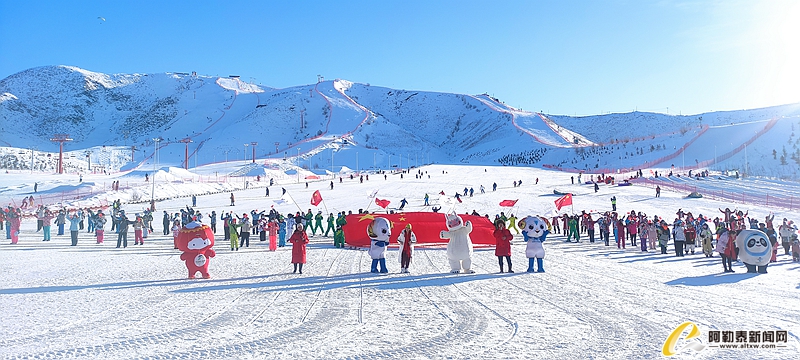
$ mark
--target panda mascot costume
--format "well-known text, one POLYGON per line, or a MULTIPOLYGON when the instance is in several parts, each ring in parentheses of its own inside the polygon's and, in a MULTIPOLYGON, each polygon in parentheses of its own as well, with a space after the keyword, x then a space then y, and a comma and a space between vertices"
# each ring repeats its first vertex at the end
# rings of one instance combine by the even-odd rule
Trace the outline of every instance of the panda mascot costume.
POLYGON ((214 236, 212 231, 208 226, 197 221, 193 221, 181 228, 176 239, 178 249, 183 252, 179 258, 184 261, 188 271, 188 279, 194 279, 197 272, 200 272, 203 278, 207 279, 211 277, 208 272, 209 260, 215 256, 215 252, 212 248, 214 244, 214 236))
POLYGON ((762 231, 750 229, 746 229, 740 231, 735 240, 736 245, 740 249, 739 258, 746 266, 748 273, 767 273, 766 269, 770 261, 772 255, 773 245, 766 234, 762 231))
POLYGON ((392 223, 385 218, 378 217, 372 220, 367 229, 368 236, 370 237, 370 247, 368 251, 369 254, 372 259, 371 272, 374 273, 387 273, 385 254, 390 241, 392 223), (380 270, 378 270, 378 265, 380 265, 380 270))
POLYGON ((543 247, 543 243, 550 232, 549 230, 550 226, 545 219, 537 216, 529 216, 519 222, 519 228, 522 229, 523 239, 527 244, 526 249, 526 256, 529 260, 529 265, 527 272, 545 272, 543 266, 543 260, 545 255, 545 251, 543 247), (534 260, 536 260, 538 270, 534 271, 534 260))
POLYGON ((455 213, 446 214, 446 221, 447 231, 441 231, 440 238, 449 240, 447 246, 447 256, 451 269, 451 273, 459 273, 463 270, 464 273, 474 273, 475 271, 471 269, 471 258, 473 251, 473 245, 470 236, 472 229, 472 223, 468 221, 464 223, 463 219, 455 213))

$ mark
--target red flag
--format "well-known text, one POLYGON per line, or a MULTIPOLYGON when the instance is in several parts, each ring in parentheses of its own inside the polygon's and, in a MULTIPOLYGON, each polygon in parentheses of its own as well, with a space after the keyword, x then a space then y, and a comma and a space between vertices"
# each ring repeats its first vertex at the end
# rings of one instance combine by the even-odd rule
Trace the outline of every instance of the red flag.
POLYGON ((504 200, 499 203, 500 206, 507 207, 511 207, 515 206, 515 205, 518 200, 518 199, 516 200, 504 200))
POLYGON ((557 209, 558 210, 565 206, 572 205, 572 195, 573 194, 569 193, 554 201, 557 209))
POLYGON ((376 204, 381 207, 385 209, 390 203, 390 201, 388 200, 383 200, 376 198, 375 201, 376 204))
POLYGON ((313 206, 317 206, 322 202, 322 198, 320 193, 318 189, 317 191, 314 192, 311 199, 311 203, 313 206))

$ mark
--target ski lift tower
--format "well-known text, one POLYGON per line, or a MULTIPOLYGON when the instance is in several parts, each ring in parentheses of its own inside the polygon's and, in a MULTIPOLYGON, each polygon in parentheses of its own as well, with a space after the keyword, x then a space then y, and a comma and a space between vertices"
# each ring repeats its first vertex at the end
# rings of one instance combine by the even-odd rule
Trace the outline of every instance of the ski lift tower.
POLYGON ((185 144, 185 155, 184 168, 188 170, 188 144, 194 142, 189 138, 188 137, 178 141, 185 144))
POLYGON ((65 142, 74 141, 68 134, 54 134, 50 141, 59 143, 59 149, 58 172, 59 174, 63 174, 63 146, 65 142))
POLYGON ((256 147, 258 144, 258 142, 251 142, 250 144, 252 147, 252 163, 255 163, 256 151, 256 147))
POLYGON ((279 148, 280 142, 275 142, 274 144, 276 147, 276 154, 278 154, 279 150, 279 148))

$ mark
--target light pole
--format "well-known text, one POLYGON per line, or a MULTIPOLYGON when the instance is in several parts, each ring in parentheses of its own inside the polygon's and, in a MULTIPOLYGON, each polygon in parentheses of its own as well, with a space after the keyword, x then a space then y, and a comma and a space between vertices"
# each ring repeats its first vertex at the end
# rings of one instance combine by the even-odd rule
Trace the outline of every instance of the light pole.
POLYGON ((246 144, 242 144, 244 145, 243 160, 246 161, 246 150, 249 145, 248 143, 244 143, 246 144))
POLYGON ((358 156, 358 152, 356 152, 356 165, 357 175, 359 172, 358 156))
POLYGON ((156 165, 157 158, 156 154, 158 149, 158 143, 163 139, 160 137, 158 138, 153 138, 154 143, 153 164, 153 176, 151 180, 152 181, 151 188, 151 204, 153 204, 154 200, 154 191, 156 179, 157 163, 156 165))
POLYGON ((300 154, 300 149, 298 146, 297 151, 297 167, 298 183, 300 183, 300 159, 299 152, 300 154))
POLYGON ((249 143, 252 145, 252 162, 255 163, 256 151, 256 147, 258 144, 258 142, 253 142, 249 143))

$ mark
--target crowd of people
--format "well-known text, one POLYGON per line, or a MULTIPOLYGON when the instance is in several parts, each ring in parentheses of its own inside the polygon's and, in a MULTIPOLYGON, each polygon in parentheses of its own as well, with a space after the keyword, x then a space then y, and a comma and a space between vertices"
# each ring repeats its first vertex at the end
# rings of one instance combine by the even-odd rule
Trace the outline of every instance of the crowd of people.
MULTIPOLYGON (((565 242, 576 243, 586 240, 590 243, 598 242, 621 249, 633 248, 643 252, 658 251, 666 255, 671 244, 676 257, 682 257, 701 253, 706 257, 721 256, 725 272, 733 272, 731 265, 739 255, 734 240, 739 232, 747 228, 762 231, 773 245, 772 261, 776 261, 778 251, 781 247, 786 255, 792 254, 793 261, 800 261, 800 242, 797 235, 797 226, 786 217, 776 228, 771 213, 760 220, 746 211, 722 209, 714 216, 706 216, 678 209, 672 220, 634 210, 618 212, 614 196, 611 211, 599 212, 582 211, 577 214, 563 214, 547 218, 550 233, 563 236, 565 242)), ((345 248, 344 226, 347 222, 346 215, 353 211, 323 214, 322 210, 281 214, 273 208, 260 211, 256 209, 241 213, 232 210, 204 213, 195 209, 197 198, 192 196, 191 205, 172 212, 164 210, 162 220, 162 235, 173 235, 173 240, 177 241, 177 233, 187 224, 193 221, 208 223, 214 233, 222 235, 223 244, 230 244, 231 252, 250 246, 251 237, 258 236, 259 241, 269 241, 269 249, 273 251, 290 243, 303 250, 310 237, 332 238, 333 246, 345 248)), ((0 230, 5 226, 6 236, 13 244, 17 244, 21 221, 27 213, 37 220, 37 232, 42 231, 42 241, 51 241, 51 225, 57 226, 57 236, 69 234, 72 246, 77 246, 82 232, 92 234, 97 245, 104 243, 106 224, 117 238, 116 248, 127 248, 129 228, 133 227, 134 245, 142 245, 154 229, 153 205, 130 216, 123 210, 121 201, 117 200, 107 209, 80 208, 76 209, 52 208, 39 204, 33 212, 33 196, 25 204, 28 210, 10 205, 5 209, 0 209, 0 230)), ((483 215, 503 234, 496 238, 502 272, 504 257, 511 271, 510 247, 513 237, 509 238, 504 232, 520 234, 519 217, 502 211, 491 219, 487 213, 483 215)), ((456 192, 455 199, 459 201, 461 196, 472 197, 477 191, 472 186, 456 192)), ((582 173, 572 177, 572 183, 582 184, 582 173)), ((609 182, 610 177, 598 174, 597 183, 609 182)), ((430 206, 428 193, 424 195, 424 206, 430 206)), ((512 182, 515 188, 523 185, 520 180, 512 182)), ((487 191, 481 184, 477 192, 482 194, 487 191)), ((490 191, 497 191, 497 183, 492 183, 490 191)), ((421 177, 428 173, 419 171, 414 176, 421 177)), ((231 206, 235 205, 234 194, 230 195, 231 206)), ((409 203, 403 198, 400 209, 409 203)), ((587 174, 587 180, 594 183, 595 179, 587 174)), ((304 249, 299 256, 305 263, 304 249)), ((442 208, 434 206, 431 210, 435 212, 442 208)), ((481 216, 474 209, 472 215, 481 216)), ((402 270, 408 272, 408 263, 402 270)), ((296 270, 302 272, 302 264, 296 270)))
MULTIPOLYGON (((656 215, 650 217, 644 213, 633 210, 623 213, 614 211, 599 213, 588 213, 584 211, 575 215, 562 214, 551 218, 551 225, 554 233, 564 235, 567 242, 580 242, 582 233, 586 235, 590 243, 603 242, 605 246, 611 246, 611 238, 618 249, 634 248, 644 252, 660 250, 661 254, 666 254, 671 240, 677 258, 701 253, 706 257, 714 257, 714 251, 722 258, 724 272, 734 272, 730 264, 737 259, 739 251, 734 240, 742 230, 751 229, 763 232, 771 242, 773 251, 770 261, 775 263, 780 248, 784 249, 784 255, 792 254, 792 261, 800 261, 800 240, 798 240, 798 228, 795 223, 785 217, 776 230, 774 226, 774 216, 771 212, 761 221, 740 210, 718 209, 722 215, 713 218, 700 214, 696 216, 679 208, 671 222, 656 215), (595 230, 599 231, 597 239, 595 230)), ((498 218, 503 218, 501 213, 498 218)))

